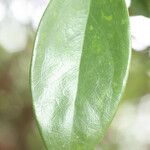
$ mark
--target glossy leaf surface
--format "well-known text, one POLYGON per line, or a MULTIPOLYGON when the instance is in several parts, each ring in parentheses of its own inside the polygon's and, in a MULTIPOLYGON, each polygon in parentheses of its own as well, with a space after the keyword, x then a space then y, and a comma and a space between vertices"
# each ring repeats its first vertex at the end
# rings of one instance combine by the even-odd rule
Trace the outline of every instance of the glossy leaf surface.
POLYGON ((38 124, 42 135, 46 145, 49 150, 93 150, 103 136, 105 131, 109 125, 115 113, 119 103, 121 95, 125 85, 127 76, 130 53, 130 45, 128 15, 124 0, 52 0, 49 5, 42 19, 37 35, 33 55, 31 71, 31 86, 33 99, 33 103, 38 124))

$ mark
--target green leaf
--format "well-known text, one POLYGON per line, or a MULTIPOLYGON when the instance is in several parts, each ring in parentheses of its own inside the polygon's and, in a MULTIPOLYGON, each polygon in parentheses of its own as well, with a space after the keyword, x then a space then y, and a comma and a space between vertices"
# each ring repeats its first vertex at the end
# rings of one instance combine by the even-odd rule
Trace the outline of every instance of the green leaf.
POLYGON ((49 5, 42 19, 37 35, 33 55, 31 70, 31 86, 35 113, 40 130, 48 150, 92 150, 104 135, 116 111, 126 82, 130 55, 130 39, 128 15, 124 0, 52 0, 49 5))

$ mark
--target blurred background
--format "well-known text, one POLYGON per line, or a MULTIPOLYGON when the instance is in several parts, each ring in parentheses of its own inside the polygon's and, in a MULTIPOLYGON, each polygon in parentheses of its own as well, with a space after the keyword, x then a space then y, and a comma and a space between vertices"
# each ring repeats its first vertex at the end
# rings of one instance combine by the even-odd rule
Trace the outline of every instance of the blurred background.
MULTIPOLYGON (((32 52, 36 31, 41 17, 48 3, 48 0, 0 0, 0 150, 45 150, 35 123, 32 110, 32 102, 29 84, 29 71, 32 52)), ((150 17, 150 0, 125 0, 129 9, 130 19, 131 24, 132 44, 133 51, 128 83, 121 103, 118 111, 103 141, 97 146, 97 150, 150 150, 150 17)))

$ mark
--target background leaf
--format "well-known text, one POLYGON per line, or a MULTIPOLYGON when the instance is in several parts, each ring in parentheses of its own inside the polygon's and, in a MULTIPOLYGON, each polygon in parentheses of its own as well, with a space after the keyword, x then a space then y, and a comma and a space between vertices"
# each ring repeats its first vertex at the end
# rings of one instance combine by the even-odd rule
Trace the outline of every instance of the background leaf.
POLYGON ((116 111, 126 80, 130 55, 129 29, 128 16, 124 0, 87 0, 60 0, 53 0, 49 5, 42 19, 38 32, 35 44, 33 55, 31 71, 31 86, 33 98, 33 103, 37 120, 44 140, 48 149, 59 150, 75 149, 76 150, 92 150, 103 136, 106 129, 110 123, 116 111))
POLYGON ((148 0, 132 0, 131 6, 130 9, 130 14, 133 15, 143 15, 149 17, 150 17, 150 1, 148 0))

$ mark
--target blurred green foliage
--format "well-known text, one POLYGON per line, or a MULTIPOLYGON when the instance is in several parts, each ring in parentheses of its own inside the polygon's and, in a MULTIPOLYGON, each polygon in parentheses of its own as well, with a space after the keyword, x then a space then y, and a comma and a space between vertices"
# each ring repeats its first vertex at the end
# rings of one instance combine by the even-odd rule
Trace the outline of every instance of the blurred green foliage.
POLYGON ((130 10, 130 14, 133 15, 141 15, 145 16, 150 17, 150 0, 132 0, 130 10))
POLYGON ((150 61, 149 56, 147 51, 141 52, 137 52, 133 51, 132 56, 132 60, 131 62, 129 76, 125 93, 123 98, 125 99, 123 100, 129 100, 134 99, 132 100, 137 100, 138 97, 141 97, 146 94, 149 93, 150 89, 149 82, 150 79, 148 75, 148 72, 150 68, 150 61))

